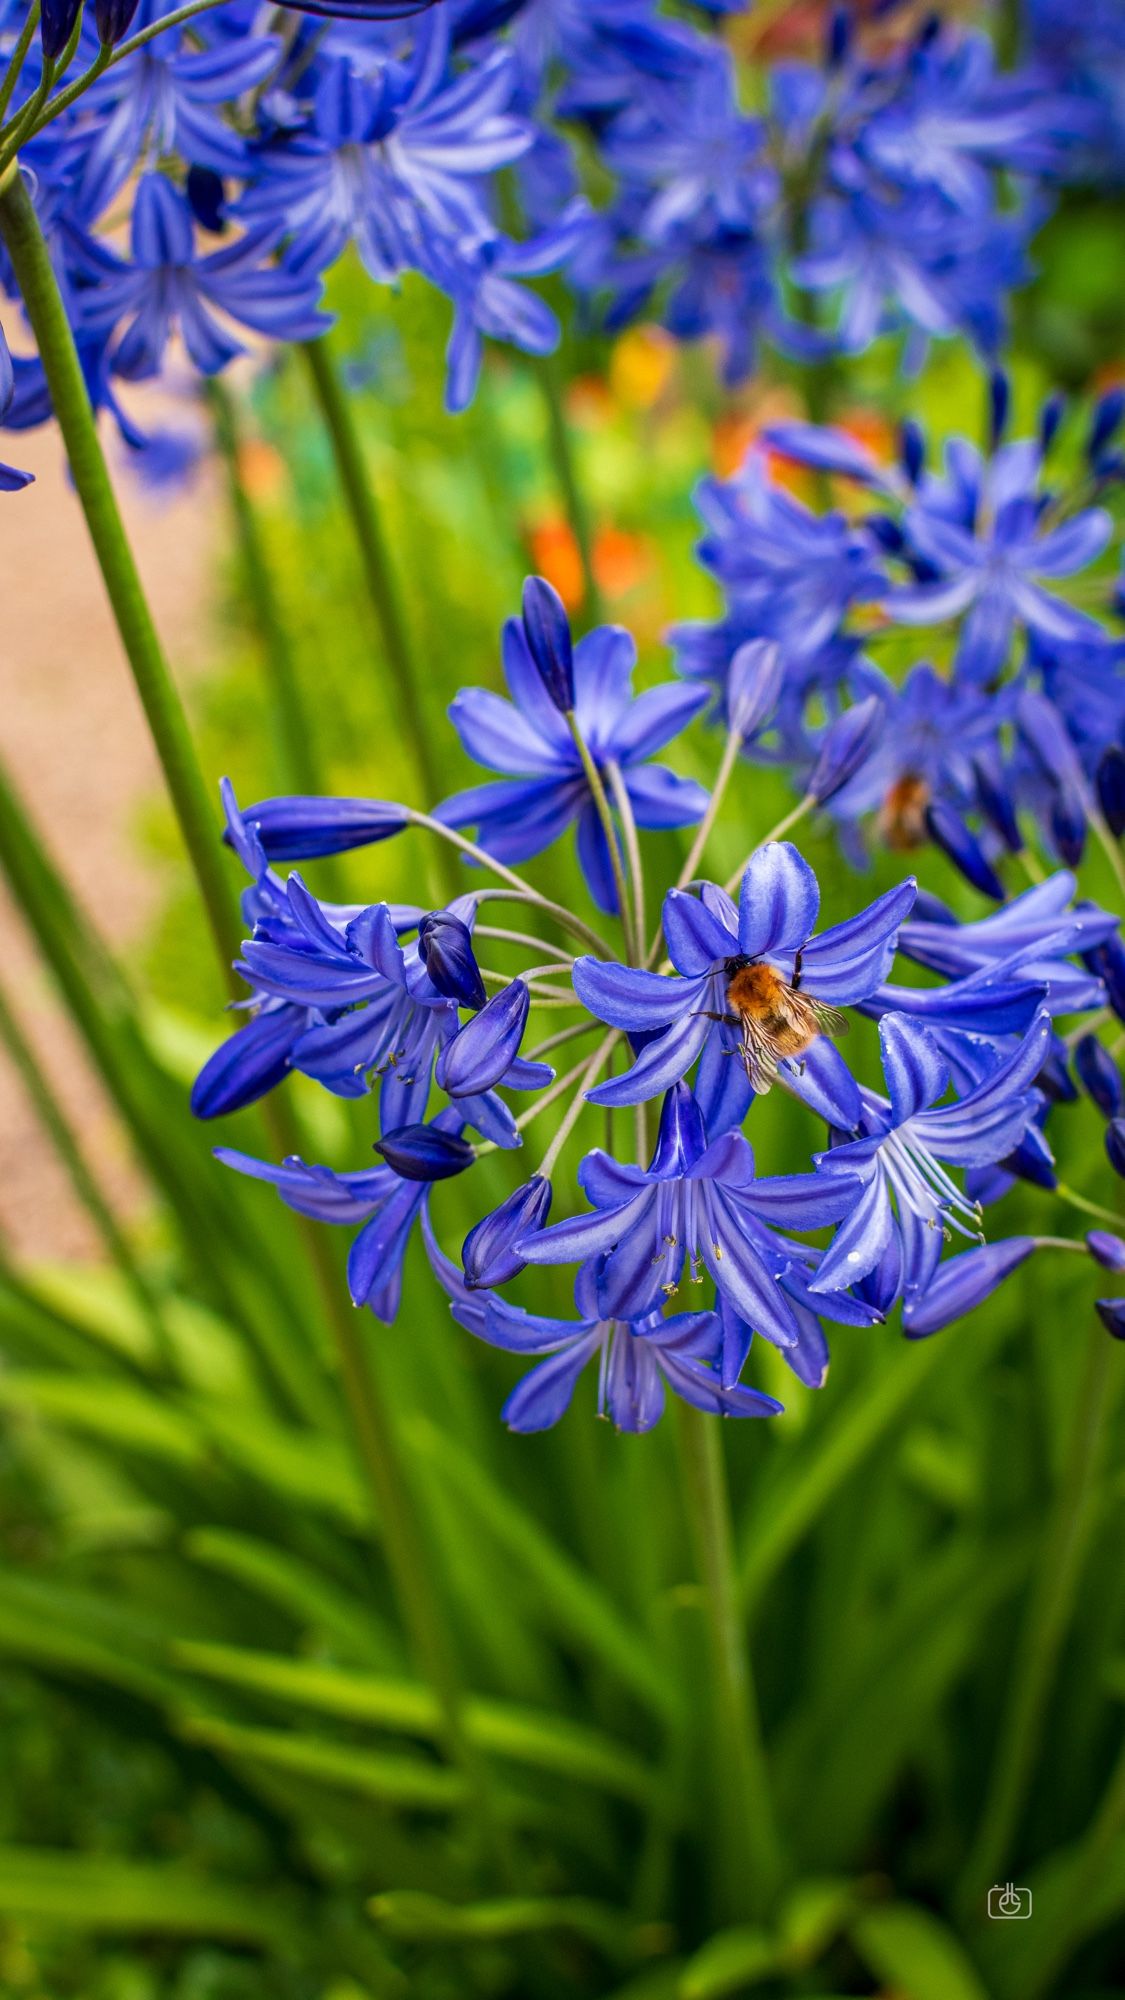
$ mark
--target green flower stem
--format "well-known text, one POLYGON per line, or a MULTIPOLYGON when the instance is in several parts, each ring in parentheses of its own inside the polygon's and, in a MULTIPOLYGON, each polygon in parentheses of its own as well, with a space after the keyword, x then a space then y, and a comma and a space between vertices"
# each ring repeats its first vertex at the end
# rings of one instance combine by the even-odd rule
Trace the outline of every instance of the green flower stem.
POLYGON ((6 72, 0 86, 0 121, 5 116, 40 19, 40 0, 34 0, 9 61, 6 72))
POLYGON ((162 16, 114 48, 102 44, 90 65, 68 86, 50 101, 35 128, 35 136, 83 95, 105 70, 114 66, 159 35, 223 4, 225 0, 192 0, 189 4, 162 16))
MULTIPOLYGON (((551 944, 547 941, 523 932, 477 923, 474 929, 474 937, 505 943, 536 951, 546 952, 563 968, 569 971, 574 962, 574 955, 563 948, 551 944)), ((520 977, 529 976, 521 972, 520 977)))
POLYGON ((1056 1196, 1078 1211, 1097 1220, 1108 1223, 1119 1232, 1125 1229, 1125 1216, 1119 1216, 1107 1208, 1079 1194, 1062 1183, 1057 1183, 1053 1191, 1056 1196))
POLYGON ((677 1400, 676 1411, 686 1499, 698 1573, 703 1590, 713 1679, 706 1709, 712 1726, 715 1833, 713 1868, 719 1923, 735 1923, 768 1915, 780 1883, 781 1863, 767 1768, 735 1574, 729 1504, 719 1422, 677 1400))
POLYGON ((258 516, 241 474, 241 418, 235 399, 220 378, 212 378, 207 386, 216 442, 224 467, 244 575, 267 669, 271 717, 277 720, 285 788, 298 793, 320 795, 326 790, 316 759, 311 720, 305 704, 258 516))
POLYGON ((234 979, 229 970, 239 936, 236 912, 225 872, 214 813, 194 751, 180 697, 171 679, 110 483, 78 355, 33 203, 16 167, 0 178, 0 230, 34 334, 77 491, 120 635, 164 773, 181 834, 197 880, 220 959, 233 991, 234 979))
POLYGON ((0 1039, 23 1084, 39 1120, 71 1182, 75 1195, 89 1216, 110 1257, 130 1289, 153 1336, 155 1354, 162 1372, 174 1373, 174 1355, 155 1291, 138 1263, 121 1228, 103 1195, 78 1139, 4 993, 0 987, 0 1039))
POLYGON ((411 824, 424 828, 489 870, 493 874, 514 888, 520 901, 526 901, 550 916, 560 928, 580 941, 600 958, 609 959, 614 955, 605 941, 587 925, 564 907, 539 894, 521 877, 478 845, 432 816, 412 809, 406 809, 411 824))
POLYGON ((1087 802, 1087 818, 1112 870, 1118 890, 1125 900, 1125 859, 1119 842, 1113 835, 1100 810, 1087 802))
POLYGON ((620 819, 631 886, 634 944, 638 954, 642 948, 645 930, 645 884, 643 860, 634 810, 622 769, 615 759, 607 762, 607 774, 614 804, 620 819))
POLYGON ((628 963, 636 963, 640 940, 635 933, 629 890, 623 864, 617 832, 601 772, 584 739, 575 712, 568 711, 565 718, 580 759, 607 844, 628 963))
POLYGON ((177 1228, 184 1258, 206 1297, 252 1339, 266 1394, 293 1414, 316 1422, 334 1422, 337 1409, 307 1340, 307 1297, 292 1268, 279 1268, 271 1241, 259 1237, 250 1208, 235 1208, 212 1174, 199 1172, 208 1147, 201 1134, 182 1126, 183 1094, 154 1063, 124 978, 48 856, 0 764, 0 855, 6 880, 73 1021, 155 1187, 162 1192, 177 1228))
POLYGON ((527 1052, 528 1060, 540 1060, 557 1048, 601 1028, 601 1023, 591 1018, 585 1021, 563 1028, 545 1039, 527 1052))
MULTIPOLYGON (((812 794, 808 794, 756 843, 755 851, 768 843, 782 838, 807 815, 816 802, 812 794)), ((725 883, 726 892, 731 895, 737 890, 749 861, 749 855, 725 883)))
POLYGON ((65 75, 72 61, 78 45, 82 25, 83 9, 80 3, 66 44, 58 59, 44 59, 42 76, 39 86, 27 105, 21 109, 7 127, 0 145, 0 176, 14 159, 19 148, 37 127, 40 113, 56 80, 65 75))
POLYGON ((612 1030, 601 1042, 582 1071, 580 1087, 562 1120, 537 1171, 545 1178, 549 1178, 566 1142, 586 1105, 585 1092, 596 1079, 621 1037, 621 1030, 612 1030))
MULTIPOLYGON (((354 416, 326 338, 302 346, 314 392, 332 448, 335 465, 359 551, 366 590, 379 631, 394 690, 394 705, 429 809, 443 796, 444 784, 427 721, 420 678, 411 651, 397 583, 354 416)), ((463 887, 450 862, 447 869, 451 894, 463 887)))
POLYGON ((1043 1739, 1045 1712, 1072 1609, 1095 1510, 1095 1482, 1109 1399, 1111 1343, 1100 1323, 1091 1331, 1063 1470, 1050 1514, 1017 1645, 980 1821, 966 1861, 959 1888, 961 1906, 974 1911, 990 1882, 1010 1866, 1021 1813, 1043 1739))
MULTIPOLYGON (((737 765, 742 746, 742 737, 738 732, 730 731, 727 738, 707 809, 696 831, 691 847, 678 876, 676 887, 682 890, 694 879, 719 814, 731 778, 737 765)), ((651 967, 658 956, 663 938, 663 929, 661 924, 656 930, 645 961, 646 967, 651 967)))
POLYGON ((389 1400, 377 1379, 377 1340, 364 1340, 364 1315, 350 1305, 322 1231, 312 1224, 306 1236, 335 1350, 360 1464, 375 1503, 379 1536, 402 1620, 418 1666, 441 1706, 445 1751, 465 1777, 474 1831, 501 1885, 512 1883, 513 1867, 505 1830, 498 1815, 489 1768, 464 1722, 465 1696, 435 1582, 434 1569, 418 1526, 419 1511, 412 1496, 388 1412, 389 1400))
POLYGON ((583 579, 582 623, 589 628, 601 622, 603 610, 593 565, 593 531, 589 512, 575 461, 564 401, 562 380, 557 356, 549 355, 537 359, 534 370, 547 418, 550 455, 564 509, 579 555, 583 579))

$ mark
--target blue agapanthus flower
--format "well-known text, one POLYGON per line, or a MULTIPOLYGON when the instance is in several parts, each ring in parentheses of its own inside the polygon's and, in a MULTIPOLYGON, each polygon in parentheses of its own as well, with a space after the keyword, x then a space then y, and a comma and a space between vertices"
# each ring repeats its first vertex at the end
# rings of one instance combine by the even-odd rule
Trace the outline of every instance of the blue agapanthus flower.
MULTIPOLYGON (((251 1178, 271 1183, 288 1207, 315 1220, 340 1226, 362 1225, 348 1252, 348 1285, 354 1306, 368 1306, 385 1324, 393 1323, 401 1299, 403 1262, 416 1221, 424 1214, 430 1188, 426 1181, 402 1178, 387 1164, 356 1173, 340 1173, 290 1156, 280 1167, 226 1147, 215 1151, 221 1163, 251 1178)), ((454 1111, 445 1111, 434 1123, 451 1134, 460 1131, 461 1121, 454 1111)))
MULTIPOLYGON (((438 809, 438 817, 451 827, 477 826, 482 845, 500 860, 517 863, 541 852, 577 821, 579 857, 589 889, 600 909, 614 914, 617 898, 608 846, 575 742, 564 716, 547 693, 522 621, 509 620, 503 631, 502 660, 511 701, 478 687, 460 691, 450 709, 450 718, 467 754, 486 767, 512 776, 455 794, 438 809)), ((572 650, 576 723, 612 795, 612 773, 617 770, 640 828, 682 827, 700 819, 708 797, 699 785, 647 760, 683 729, 705 703, 706 691, 674 683, 634 695, 631 687, 637 652, 631 635, 621 627, 601 627, 582 638, 572 650)))
POLYGON ((738 907, 716 884, 703 882, 698 895, 672 889, 663 902, 663 927, 676 977, 583 957, 575 961, 574 989, 594 1014, 614 1026, 646 1037, 632 1068, 589 1092, 592 1103, 632 1105, 664 1091, 700 1059, 697 1090, 711 1131, 742 1119, 754 1090, 767 1090, 782 1066, 793 1072, 786 1046, 789 1020, 800 1021, 799 1054, 805 1054, 835 1008, 865 999, 885 978, 893 961, 897 931, 913 906, 916 890, 913 880, 889 891, 857 915, 815 935, 820 896, 814 871, 789 842, 771 842, 751 856, 742 880, 738 907))
POLYGON ((159 374, 170 339, 178 331, 194 364, 205 374, 217 373, 244 349, 225 322, 230 318, 264 335, 299 341, 315 339, 326 330, 330 318, 319 309, 320 280, 284 270, 271 260, 277 232, 269 226, 248 231, 232 243, 201 256, 196 248, 194 219, 187 198, 163 175, 149 173, 140 182, 135 193, 131 226, 132 261, 123 260, 107 245, 88 238, 86 263, 89 287, 81 295, 81 319, 91 331, 106 339, 117 330, 111 360, 115 373, 136 381, 159 374))
POLYGON ((829 1179, 838 1172, 859 1177, 864 1193, 851 1206, 809 1286, 815 1296, 854 1284, 884 1312, 905 1295, 924 1293, 938 1267, 946 1229, 970 1237, 980 1234, 979 1208, 951 1179, 948 1166, 979 1168, 1007 1158, 1022 1140, 1042 1100, 1034 1087, 1048 1052, 1050 1020, 1044 1011, 1011 1055, 964 1097, 943 1104, 951 1079, 950 1064, 922 1024, 890 1013, 879 1024, 887 1097, 861 1088, 863 1112, 859 1133, 817 1156, 817 1168, 829 1179))
MULTIPOLYGON (((817 1229, 843 1216, 858 1197, 857 1185, 809 1174, 757 1179, 753 1150, 741 1132, 727 1131, 709 1144, 700 1107, 687 1084, 675 1083, 665 1098, 655 1150, 649 1168, 621 1164, 600 1149, 587 1155, 578 1177, 593 1211, 534 1232, 516 1246, 529 1265, 598 1262, 598 1297, 605 1315, 635 1320, 649 1315, 678 1294, 686 1266, 692 1284, 710 1274, 718 1293, 742 1319, 780 1347, 797 1346, 801 1332, 786 1295, 791 1282, 803 1304, 809 1292, 805 1272, 784 1253, 774 1232, 817 1229)), ((849 1282, 845 1276, 834 1288, 844 1292, 849 1282)), ((832 1301, 824 1301, 822 1310, 831 1317, 832 1301)))

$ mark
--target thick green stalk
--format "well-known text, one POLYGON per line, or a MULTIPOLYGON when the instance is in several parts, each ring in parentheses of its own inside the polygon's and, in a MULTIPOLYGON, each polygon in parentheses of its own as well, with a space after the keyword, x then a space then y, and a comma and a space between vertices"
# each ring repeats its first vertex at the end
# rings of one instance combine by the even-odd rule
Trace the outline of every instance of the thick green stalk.
POLYGON ((5 116, 40 19, 40 0, 35 0, 30 8, 20 35, 9 59, 5 74, 0 84, 0 121, 5 116))
POLYGON ((719 1422, 677 1400, 676 1407, 686 1498, 699 1578, 703 1589, 713 1678, 706 1702, 712 1732, 715 1832, 713 1875, 720 1923, 736 1923, 768 1915, 781 1880, 780 1853, 743 1619, 738 1601, 726 1476, 719 1422))
POLYGON ((240 421, 235 399, 222 381, 215 378, 207 385, 216 441, 223 462, 245 581, 267 671, 271 717, 277 724, 285 790, 318 796, 325 788, 317 764, 311 724, 303 696, 258 517, 242 476, 240 421))
POLYGON ((89 1216, 108 1253, 133 1294, 153 1335, 158 1359, 165 1368, 171 1368, 173 1358, 168 1335, 153 1288, 134 1257, 132 1249, 106 1201, 63 1108, 50 1085, 3 991, 0 987, 0 1038, 19 1076, 41 1124, 69 1178, 77 1198, 89 1216))
POLYGON ((394 687, 395 705, 424 792, 428 811, 440 798, 445 788, 427 725, 421 682, 412 656, 398 586, 354 416, 325 337, 303 347, 319 409, 330 440, 336 468, 359 550, 366 589, 377 624, 394 687))
POLYGON ((539 385, 547 418, 550 454, 564 509, 579 554, 583 579, 583 602, 581 608, 581 622, 587 627, 599 624, 603 611, 594 569, 592 523, 575 461, 563 396, 562 382, 557 357, 548 355, 537 360, 534 372, 539 385))
POLYGON ((1043 1737, 1043 1723, 1059 1656, 1068 1626, 1093 1518, 1096 1473, 1110 1387, 1111 1342, 1096 1321, 1089 1342, 1064 1467, 1049 1519, 1040 1559, 1032 1584, 999 1723, 997 1742, 980 1821, 958 1887, 964 1909, 975 1910, 992 1880, 1014 1864, 1013 1843, 1043 1737))
POLYGON ((125 651, 162 766, 183 840, 195 873, 224 971, 230 966, 239 936, 234 904, 224 869, 215 816, 192 744, 182 704, 167 667, 110 482, 83 373, 46 244, 31 199, 17 166, 10 168, 0 181, 0 230, 35 337, 75 485, 125 651))

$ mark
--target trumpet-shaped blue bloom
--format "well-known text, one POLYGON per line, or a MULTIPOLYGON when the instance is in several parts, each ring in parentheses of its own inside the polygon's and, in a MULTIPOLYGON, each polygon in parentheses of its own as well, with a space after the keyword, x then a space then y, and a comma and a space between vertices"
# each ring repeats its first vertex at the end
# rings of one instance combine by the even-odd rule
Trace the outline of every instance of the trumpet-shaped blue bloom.
MULTIPOLYGON (((341 1226, 362 1225, 348 1255, 348 1285, 355 1306, 368 1306, 384 1323, 393 1323, 401 1299, 402 1265, 415 1222, 424 1214, 430 1186, 427 1180, 403 1179, 387 1165, 356 1173, 337 1173, 325 1166, 309 1165, 293 1155, 278 1167, 229 1148, 219 1148, 215 1157, 237 1172, 273 1185, 287 1206, 318 1221, 341 1226)), ((440 1113, 434 1125, 452 1135, 460 1129, 460 1118, 452 1112, 440 1113)))
POLYGON ((573 975, 576 992, 593 1013, 613 1026, 646 1035, 645 1044, 631 1069, 588 1093, 592 1102, 611 1105, 636 1104, 668 1088, 701 1057, 697 1089, 711 1131, 741 1119, 752 1094, 738 1058, 742 1030, 732 1017, 727 992, 733 972, 756 962, 771 966, 786 985, 834 1008, 866 999, 886 976, 892 963, 898 928, 913 907, 916 890, 911 880, 888 892, 855 916, 814 936, 820 893, 813 871, 789 842, 771 842, 752 855, 743 877, 738 907, 716 884, 703 883, 698 896, 672 889, 664 900, 663 928, 676 978, 584 957, 577 959, 573 975))
POLYGON ((195 365, 205 374, 216 374, 244 349, 224 323, 227 316, 262 334, 294 340, 313 340, 326 330, 329 318, 318 309, 319 280, 287 271, 269 261, 277 236, 273 227, 254 229, 219 250, 200 256, 195 249, 193 216, 186 198, 165 177, 151 173, 143 178, 135 193, 131 230, 132 262, 126 262, 107 246, 88 240, 89 276, 97 280, 82 297, 82 319, 91 332, 108 338, 120 326, 112 356, 114 371, 132 380, 158 374, 170 339, 178 330, 195 365))
MULTIPOLYGON (((608 847, 570 728, 550 698, 530 652, 522 623, 511 619, 503 630, 502 657, 511 702, 484 688, 462 689, 451 706, 450 717, 467 754, 491 770, 515 775, 455 794, 439 808, 438 817, 453 827, 478 826, 481 844, 500 860, 517 863, 541 852, 577 821, 579 859, 592 894, 601 910, 616 911, 616 895, 608 847)), ((574 648, 575 714, 579 729, 603 777, 616 765, 641 828, 679 827, 700 819, 708 797, 699 785, 647 760, 671 740, 705 704, 705 691, 671 683, 634 697, 631 682, 637 653, 631 635, 620 627, 601 627, 583 637, 574 648)))
POLYGON ((776 1269, 790 1265, 774 1238, 776 1229, 814 1230, 840 1218, 856 1200, 859 1186, 844 1179, 832 1186, 830 1176, 796 1175, 756 1179, 753 1150, 740 1132, 726 1132, 709 1145, 700 1108, 688 1086, 677 1082, 665 1097, 656 1147, 649 1168, 620 1164, 599 1149, 587 1155, 578 1177, 594 1211, 533 1233, 515 1246, 528 1264, 586 1263, 599 1258, 598 1296, 606 1316, 639 1320, 677 1295, 686 1264, 693 1284, 709 1272, 719 1293, 744 1321, 781 1347, 797 1346, 801 1332, 776 1269))
POLYGON ((940 1103, 950 1085, 950 1065, 933 1038, 921 1024, 890 1013, 879 1023, 887 1099, 863 1089, 862 1134, 817 1157, 817 1167, 829 1179, 837 1172, 858 1176, 864 1186, 809 1284, 814 1296, 864 1281, 863 1294, 885 1312, 902 1296, 925 1292, 937 1268, 947 1227, 963 1235, 979 1234, 979 1209, 948 1175, 947 1166, 979 1168, 1007 1158, 1021 1142, 1042 1100, 1034 1086, 1048 1052, 1051 1022, 1042 1012, 1014 1052, 968 1095, 947 1105, 940 1103))

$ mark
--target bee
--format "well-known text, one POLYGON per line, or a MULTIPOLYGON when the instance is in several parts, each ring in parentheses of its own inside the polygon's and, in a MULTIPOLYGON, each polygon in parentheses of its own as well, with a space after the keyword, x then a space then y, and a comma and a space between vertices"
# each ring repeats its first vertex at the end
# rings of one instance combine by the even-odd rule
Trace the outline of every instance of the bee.
POLYGON ((756 1094, 765 1094, 776 1080, 780 1061, 800 1056, 820 1034, 839 1036, 848 1032, 848 1021, 840 1011, 801 992, 801 952, 797 952, 791 983, 787 983, 779 972, 766 963, 735 956, 727 961, 727 1011, 707 1016, 740 1030, 737 1054, 741 1057, 750 1085, 756 1094))

